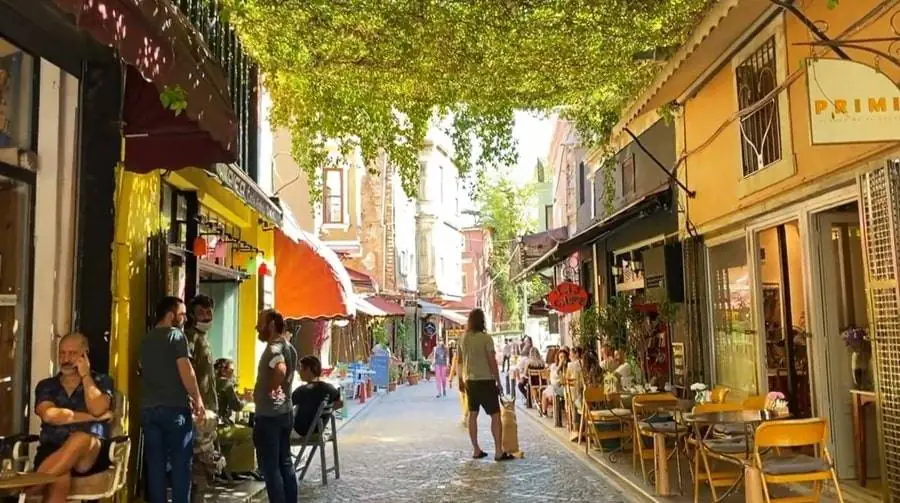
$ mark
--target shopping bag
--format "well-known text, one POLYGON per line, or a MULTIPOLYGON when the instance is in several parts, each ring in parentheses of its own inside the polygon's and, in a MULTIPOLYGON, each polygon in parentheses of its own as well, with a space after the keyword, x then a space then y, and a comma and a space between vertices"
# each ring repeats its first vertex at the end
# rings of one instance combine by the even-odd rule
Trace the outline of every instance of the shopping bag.
POLYGON ((514 400, 509 401, 501 400, 501 412, 502 440, 501 444, 503 453, 504 452, 520 458, 524 455, 520 448, 518 440, 518 431, 514 400))

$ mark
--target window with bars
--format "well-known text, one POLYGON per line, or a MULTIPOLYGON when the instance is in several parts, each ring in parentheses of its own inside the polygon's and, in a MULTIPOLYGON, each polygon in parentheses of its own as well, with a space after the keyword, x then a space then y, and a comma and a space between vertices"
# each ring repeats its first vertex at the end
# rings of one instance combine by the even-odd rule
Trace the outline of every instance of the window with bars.
POLYGON ((782 159, 781 130, 778 95, 767 97, 778 85, 776 57, 776 39, 772 36, 735 68, 736 83, 739 109, 743 110, 756 105, 756 110, 742 118, 740 122, 742 162, 744 176, 750 175, 782 159), (765 103, 759 103, 765 98, 765 103))
POLYGON ((325 169, 324 174, 325 187, 324 196, 324 212, 323 210, 324 223, 329 224, 344 224, 343 170, 339 169, 325 169))

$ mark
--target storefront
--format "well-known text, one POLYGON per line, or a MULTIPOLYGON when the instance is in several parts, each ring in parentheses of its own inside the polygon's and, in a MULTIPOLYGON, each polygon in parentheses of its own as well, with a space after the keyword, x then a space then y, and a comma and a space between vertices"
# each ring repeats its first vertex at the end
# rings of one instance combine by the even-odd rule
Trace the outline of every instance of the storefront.
POLYGON ((76 200, 77 160, 81 154, 78 136, 90 136, 96 129, 94 124, 79 125, 79 112, 92 113, 92 104, 81 99, 80 80, 87 57, 102 58, 109 55, 80 39, 77 29, 53 7, 40 2, 0 0, 0 356, 0 436, 37 430, 38 423, 29 406, 34 384, 55 372, 56 338, 72 330, 75 298, 76 200))

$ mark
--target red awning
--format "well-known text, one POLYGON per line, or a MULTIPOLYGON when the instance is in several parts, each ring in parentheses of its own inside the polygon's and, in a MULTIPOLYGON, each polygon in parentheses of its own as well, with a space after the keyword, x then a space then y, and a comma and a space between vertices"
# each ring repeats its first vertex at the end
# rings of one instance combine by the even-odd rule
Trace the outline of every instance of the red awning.
POLYGON ((237 160, 237 121, 231 105, 226 79, 214 58, 189 22, 169 0, 54 0, 60 8, 74 15, 78 26, 88 31, 96 40, 115 49, 122 59, 136 70, 126 76, 126 167, 136 171, 210 164, 216 162, 229 163, 237 160), (160 93, 167 88, 185 90, 187 107, 181 117, 163 108, 160 102, 160 93), (180 152, 193 149, 197 152, 180 152))
POLYGON ((286 318, 297 319, 341 319, 355 316, 356 308, 349 276, 335 253, 316 238, 292 225, 289 215, 285 215, 284 230, 276 229, 274 234, 276 272, 275 277, 275 308, 282 312, 286 318))
POLYGON ((375 289, 375 281, 371 275, 365 272, 364 272, 348 267, 346 269, 353 285, 365 288, 375 289))
POLYGON ((380 295, 374 295, 366 298, 365 300, 387 314, 387 316, 405 316, 407 311, 398 303, 380 295))

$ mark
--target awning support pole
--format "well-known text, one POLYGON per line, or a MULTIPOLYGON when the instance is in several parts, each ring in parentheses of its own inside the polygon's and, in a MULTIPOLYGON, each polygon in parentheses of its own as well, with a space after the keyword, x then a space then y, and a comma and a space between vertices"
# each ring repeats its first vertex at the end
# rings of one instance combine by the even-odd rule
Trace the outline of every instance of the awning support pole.
POLYGON ((631 136, 635 143, 643 152, 647 154, 650 158, 667 176, 671 180, 675 183, 691 198, 696 198, 696 191, 691 190, 683 183, 667 168, 647 149, 633 132, 626 126, 623 130, 630 136, 631 136))

